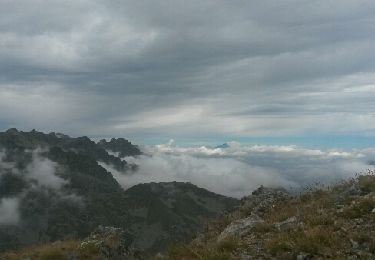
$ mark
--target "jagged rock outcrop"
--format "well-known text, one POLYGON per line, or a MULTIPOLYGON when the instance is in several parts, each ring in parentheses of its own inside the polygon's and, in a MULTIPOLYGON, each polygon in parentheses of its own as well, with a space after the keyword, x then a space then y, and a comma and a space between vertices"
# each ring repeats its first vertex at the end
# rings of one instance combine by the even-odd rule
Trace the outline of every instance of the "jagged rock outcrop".
POLYGON ((259 188, 252 192, 252 194, 241 199, 241 211, 245 211, 249 212, 253 214, 261 215, 269 209, 275 206, 276 202, 284 201, 292 196, 283 188, 275 188, 260 186, 259 188))
POLYGON ((134 238, 132 234, 127 233, 123 230, 119 228, 100 226, 95 230, 86 238, 79 244, 78 250, 82 256, 79 258, 84 258, 86 253, 86 257, 92 257, 94 253, 96 258, 102 260, 126 260, 131 259, 140 258, 141 252, 135 249, 131 246, 134 238))
POLYGON ((254 214, 253 214, 248 217, 233 221, 221 232, 217 239, 219 242, 229 238, 236 237, 241 237, 251 231, 252 228, 258 224, 263 222, 265 221, 258 216, 254 214))
POLYGON ((135 156, 140 155, 142 154, 139 148, 127 140, 123 138, 113 138, 108 142, 104 139, 100 140, 98 143, 99 146, 103 147, 103 148, 112 152, 117 153, 118 157, 122 158, 126 156, 135 156))
MULTIPOLYGON (((236 219, 232 222, 222 231, 218 237, 218 241, 221 241, 230 238, 236 237, 240 238, 249 233, 255 226, 264 222, 263 218, 261 216, 267 211, 273 207, 279 202, 290 198, 290 194, 286 190, 282 188, 272 188, 261 186, 259 188, 252 192, 252 194, 241 199, 241 205, 238 211, 234 213, 236 219), (239 214, 246 216, 244 217, 240 217, 239 214)), ((280 226, 284 226, 282 223, 280 226)))

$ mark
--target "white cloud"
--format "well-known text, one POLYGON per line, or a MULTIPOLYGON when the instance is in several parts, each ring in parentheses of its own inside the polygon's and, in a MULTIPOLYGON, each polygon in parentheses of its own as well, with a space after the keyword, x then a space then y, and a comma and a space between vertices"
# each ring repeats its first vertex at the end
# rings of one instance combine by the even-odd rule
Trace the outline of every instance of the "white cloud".
POLYGON ((25 178, 32 180, 37 182, 39 186, 43 186, 49 188, 51 188, 57 191, 61 189, 68 182, 60 177, 56 175, 56 170, 58 165, 54 162, 46 158, 41 157, 38 153, 39 151, 37 150, 33 152, 33 158, 31 163, 27 166, 25 178))
POLYGON ((4 198, 0 199, 0 225, 10 225, 17 224, 19 220, 19 213, 18 209, 19 205, 19 198, 4 198))
POLYGON ((118 182, 126 189, 139 183, 158 182, 169 182, 173 181, 190 182, 214 192, 229 196, 240 197, 255 189, 261 185, 274 186, 290 186, 295 183, 283 179, 272 169, 264 167, 251 166, 237 160, 232 159, 212 158, 198 158, 187 155, 175 155, 160 154, 151 156, 142 156, 128 160, 139 165, 139 170, 133 174, 117 172, 113 167, 101 163, 102 166, 112 173, 118 182))
POLYGON ((100 164, 110 172, 125 189, 140 183, 167 181, 176 181, 189 182, 217 193, 234 197, 241 197, 249 194, 261 185, 270 186, 281 186, 287 188, 298 188, 320 182, 327 184, 354 176, 357 172, 364 171, 370 167, 365 161, 371 156, 370 151, 358 150, 351 151, 306 149, 295 146, 242 146, 236 142, 229 143, 229 147, 224 149, 204 147, 177 147, 172 140, 167 144, 158 145, 145 148, 146 155, 124 158, 129 162, 139 165, 139 170, 132 174, 119 172, 109 165, 102 163, 100 164))
MULTIPOLYGON (((52 190, 55 196, 60 200, 67 200, 78 205, 83 205, 83 201, 81 197, 73 193, 68 193, 63 189, 64 185, 68 184, 68 181, 58 176, 59 165, 56 163, 41 155, 43 149, 39 148, 39 149, 25 151, 31 154, 31 160, 25 169, 21 170, 16 167, 14 162, 4 162, 0 159, 0 182, 2 181, 1 176, 6 172, 26 181, 29 185, 22 190, 18 191, 19 193, 9 198, 0 198, 0 225, 15 225, 19 223, 20 219, 19 204, 31 190, 36 191, 41 191, 46 188, 52 190)), ((0 158, 5 152, 0 151, 0 158)))

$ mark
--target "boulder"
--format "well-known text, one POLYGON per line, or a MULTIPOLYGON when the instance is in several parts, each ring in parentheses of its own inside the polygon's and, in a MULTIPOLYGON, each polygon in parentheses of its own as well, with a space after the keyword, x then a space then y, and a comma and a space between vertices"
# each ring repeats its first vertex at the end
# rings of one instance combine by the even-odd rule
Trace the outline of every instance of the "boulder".
POLYGON ((99 259, 106 260, 115 260, 132 259, 135 250, 130 247, 133 241, 133 236, 119 228, 99 226, 95 231, 90 234, 90 236, 83 240, 79 246, 79 249, 81 253, 90 257, 94 255, 99 257, 99 259))
POLYGON ((241 219, 237 220, 231 223, 222 231, 217 240, 220 241, 230 237, 240 237, 245 234, 249 232, 256 224, 264 222, 265 221, 258 216, 254 214, 253 214, 248 217, 243 219, 241 219))
POLYGON ((296 223, 297 219, 295 216, 289 218, 284 221, 276 223, 275 226, 278 229, 276 230, 282 231, 290 229, 292 225, 293 226, 296 223))

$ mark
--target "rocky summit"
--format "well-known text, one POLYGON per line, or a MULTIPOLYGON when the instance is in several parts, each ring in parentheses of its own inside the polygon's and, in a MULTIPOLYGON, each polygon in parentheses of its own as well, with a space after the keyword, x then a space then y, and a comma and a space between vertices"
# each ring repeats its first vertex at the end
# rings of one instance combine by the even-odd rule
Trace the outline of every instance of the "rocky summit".
POLYGON ((113 139, 109 142, 103 141, 96 143, 87 137, 72 137, 57 133, 46 134, 38 131, 23 132, 16 129, 11 129, 0 134, 0 209, 4 209, 0 219, 0 251, 7 251, 35 245, 54 243, 54 248, 60 244, 66 247, 66 242, 58 241, 79 241, 86 238, 89 247, 83 247, 81 251, 92 249, 93 236, 88 236, 97 229, 96 238, 116 230, 112 229, 98 229, 98 226, 120 228, 126 236, 126 246, 120 250, 131 248, 145 255, 156 253, 176 243, 189 240, 197 232, 203 228, 203 224, 209 219, 238 205, 239 200, 219 195, 200 188, 192 184, 177 182, 140 184, 124 190, 111 173, 102 167, 102 163, 113 166, 120 174, 137 174, 137 166, 129 163, 122 157, 141 155, 139 148, 124 139, 113 139), (115 153, 120 153, 118 157, 115 153))

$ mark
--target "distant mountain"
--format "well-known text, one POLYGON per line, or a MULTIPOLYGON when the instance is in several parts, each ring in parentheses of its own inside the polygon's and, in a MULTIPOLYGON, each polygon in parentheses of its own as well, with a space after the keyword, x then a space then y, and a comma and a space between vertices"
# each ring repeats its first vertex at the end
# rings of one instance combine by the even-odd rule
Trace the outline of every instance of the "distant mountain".
MULTIPOLYGON (((16 150, 18 151, 23 150, 34 150, 38 148, 44 148, 48 149, 53 148, 59 148, 63 151, 71 151, 81 155, 87 156, 97 161, 101 161, 112 165, 119 170, 127 170, 130 166, 123 160, 113 155, 110 155, 102 146, 97 144, 85 136, 76 138, 72 138, 66 135, 53 133, 46 134, 33 130, 29 132, 23 132, 13 128, 6 131, 7 132, 0 133, 0 145, 4 148, 11 151, 16 150)), ((135 145, 132 149, 138 149, 135 145)), ((134 154, 125 154, 129 156, 134 154)))
POLYGON ((228 148, 230 147, 228 143, 224 143, 222 144, 217 146, 214 148, 219 148, 223 149, 228 148))
POLYGON ((119 157, 134 156, 141 153, 138 147, 123 139, 113 139, 109 142, 100 141, 98 144, 86 137, 73 138, 62 134, 51 133, 47 134, 35 131, 26 132, 10 129, 0 134, 0 251, 59 240, 84 238, 100 225, 118 227, 126 231, 132 238, 132 246, 148 252, 157 252, 178 241, 185 241, 202 228, 204 221, 238 205, 238 200, 218 195, 188 183, 153 183, 137 185, 125 191, 111 174, 97 163, 102 162, 112 165, 123 174, 137 174, 137 167, 108 152, 120 152, 119 157))
POLYGON ((97 144, 105 149, 115 153, 118 153, 118 157, 122 158, 128 156, 136 156, 141 154, 141 152, 139 148, 127 140, 123 138, 113 138, 108 142, 104 139, 103 139, 98 142, 99 143, 97 144))

